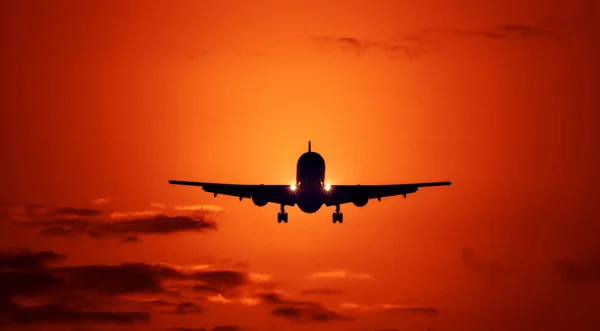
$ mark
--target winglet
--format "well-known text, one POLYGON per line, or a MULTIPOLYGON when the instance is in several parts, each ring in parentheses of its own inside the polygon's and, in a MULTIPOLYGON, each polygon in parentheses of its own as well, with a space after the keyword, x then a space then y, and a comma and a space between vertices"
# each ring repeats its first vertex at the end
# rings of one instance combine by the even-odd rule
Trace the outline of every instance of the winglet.
POLYGON ((308 144, 308 152, 311 152, 311 141, 309 141, 308 144))

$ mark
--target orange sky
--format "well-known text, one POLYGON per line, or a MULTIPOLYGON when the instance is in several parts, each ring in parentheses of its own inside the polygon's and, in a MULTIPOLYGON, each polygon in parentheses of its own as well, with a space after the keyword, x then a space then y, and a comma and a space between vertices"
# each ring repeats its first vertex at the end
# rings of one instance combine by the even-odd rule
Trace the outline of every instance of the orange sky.
POLYGON ((590 330, 600 327, 600 227, 598 221, 598 96, 598 5, 592 1, 387 1, 5 1, 0 6, 2 52, 0 146, 0 326, 38 330, 348 330, 590 330), (277 204, 258 208, 251 201, 208 194, 198 188, 167 185, 167 179, 256 184, 289 184, 295 177, 296 159, 307 149, 307 140, 326 159, 328 180, 333 184, 378 184, 452 180, 451 187, 425 188, 412 195, 372 201, 364 208, 343 204, 344 224, 331 224, 332 207, 308 215, 289 207, 289 224, 276 223, 277 204), (206 211, 181 210, 202 204, 206 211))

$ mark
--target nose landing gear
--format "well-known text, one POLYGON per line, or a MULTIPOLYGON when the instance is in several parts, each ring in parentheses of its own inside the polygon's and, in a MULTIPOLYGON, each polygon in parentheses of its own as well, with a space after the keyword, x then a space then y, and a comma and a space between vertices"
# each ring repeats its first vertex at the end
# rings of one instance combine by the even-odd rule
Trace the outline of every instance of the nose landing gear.
POLYGON ((340 212, 340 206, 338 205, 336 205, 336 210, 334 214, 333 212, 332 219, 333 223, 335 224, 336 222, 343 223, 343 213, 340 212))

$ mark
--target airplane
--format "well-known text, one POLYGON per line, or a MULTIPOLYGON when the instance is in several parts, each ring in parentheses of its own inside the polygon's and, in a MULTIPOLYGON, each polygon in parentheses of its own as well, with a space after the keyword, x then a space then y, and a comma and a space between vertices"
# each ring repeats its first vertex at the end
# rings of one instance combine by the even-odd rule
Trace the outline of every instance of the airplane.
POLYGON ((321 155, 311 150, 311 142, 308 141, 308 151, 301 155, 297 162, 295 183, 291 185, 264 185, 228 184, 172 180, 168 180, 169 184, 177 185, 196 186, 202 187, 205 192, 213 193, 215 197, 220 194, 239 197, 240 201, 244 198, 251 199, 256 206, 261 207, 269 203, 281 204, 281 210, 278 214, 277 223, 288 223, 288 213, 284 211, 285 206, 293 206, 297 204, 300 210, 306 213, 314 213, 324 206, 337 206, 332 218, 334 224, 338 222, 343 224, 343 215, 340 211, 340 205, 351 202, 358 207, 364 207, 370 199, 376 198, 381 202, 381 198, 402 195, 406 198, 406 194, 415 193, 420 187, 446 186, 452 184, 450 181, 384 185, 331 185, 325 183, 325 161, 321 155))

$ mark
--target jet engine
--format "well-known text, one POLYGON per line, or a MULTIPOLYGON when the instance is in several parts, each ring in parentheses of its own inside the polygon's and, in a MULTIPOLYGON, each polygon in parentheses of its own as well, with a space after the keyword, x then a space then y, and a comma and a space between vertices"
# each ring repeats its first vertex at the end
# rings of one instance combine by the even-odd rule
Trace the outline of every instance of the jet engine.
POLYGON ((352 202, 355 206, 360 207, 361 207, 365 206, 368 202, 369 198, 365 195, 357 195, 353 198, 352 202))
POLYGON ((255 205, 259 207, 265 206, 268 202, 268 199, 264 191, 263 185, 259 185, 262 187, 256 191, 252 196, 252 200, 255 205))
POLYGON ((257 194, 259 195, 254 195, 252 196, 252 200, 255 205, 259 207, 265 206, 268 202, 267 197, 263 195, 257 194))

